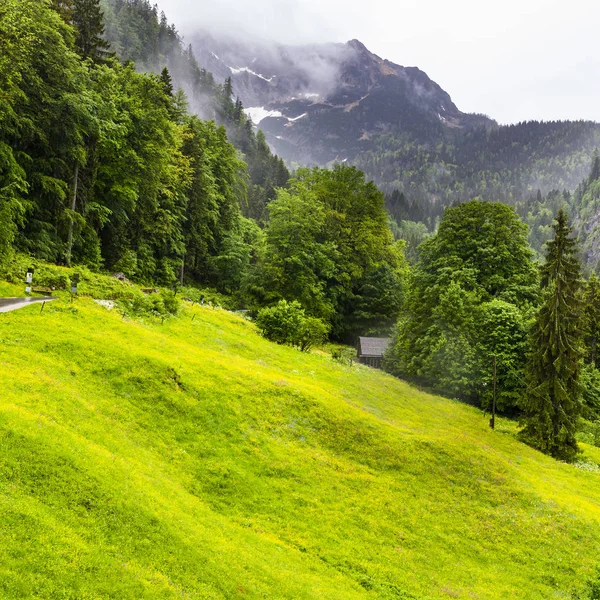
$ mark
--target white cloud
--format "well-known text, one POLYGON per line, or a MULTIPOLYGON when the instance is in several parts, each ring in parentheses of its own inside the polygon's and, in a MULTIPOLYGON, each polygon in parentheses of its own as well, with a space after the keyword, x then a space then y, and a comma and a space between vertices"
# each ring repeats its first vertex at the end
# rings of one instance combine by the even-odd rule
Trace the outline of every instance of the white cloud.
POLYGON ((586 0, 572 0, 567 3, 554 0, 506 0, 502 2, 487 3, 480 0, 428 0, 408 0, 401 2, 381 0, 213 0, 193 5, 183 0, 161 0, 159 5, 185 36, 202 26, 230 31, 242 30, 261 37, 289 43, 359 39, 376 54, 405 66, 418 66, 447 91, 461 110, 486 113, 504 123, 532 119, 600 119, 600 62, 596 29, 600 18, 600 4, 586 0))

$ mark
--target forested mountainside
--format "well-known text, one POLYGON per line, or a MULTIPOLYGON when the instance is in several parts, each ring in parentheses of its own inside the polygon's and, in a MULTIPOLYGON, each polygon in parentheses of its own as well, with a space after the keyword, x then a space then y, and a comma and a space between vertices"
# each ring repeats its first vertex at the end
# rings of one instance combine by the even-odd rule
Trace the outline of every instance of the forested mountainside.
MULTIPOLYGON (((393 218, 395 232, 409 242, 421 241, 428 232, 434 231, 446 206, 476 198, 513 204, 532 228, 530 240, 538 255, 549 233, 551 220, 545 218, 544 198, 555 208, 557 195, 573 191, 587 177, 593 153, 600 144, 600 125, 593 122, 526 122, 502 127, 486 116, 464 114, 452 101, 450 96, 418 68, 402 67, 373 54, 357 40, 342 44, 287 46, 200 31, 191 39, 199 60, 222 79, 231 76, 233 87, 273 148, 292 163, 326 165, 333 161, 355 164, 387 192, 387 207, 393 218)), ((578 228, 586 243, 590 226, 578 228)))
POLYGON ((197 61, 191 46, 185 46, 174 25, 169 23, 164 13, 159 13, 157 7, 146 0, 102 0, 105 28, 104 36, 117 56, 124 61, 134 61, 137 71, 159 73, 166 67, 172 78, 174 90, 182 90, 185 94, 189 110, 204 119, 212 120, 226 127, 228 139, 241 153, 247 165, 248 181, 246 202, 242 204, 244 215, 258 219, 264 218, 264 209, 268 201, 273 198, 275 188, 285 185, 289 177, 289 173, 282 159, 273 155, 261 131, 255 132, 251 120, 246 114, 239 98, 234 98, 231 83, 226 77, 219 81, 197 61))
MULTIPOLYGON (((530 242, 539 257, 551 231, 552 216, 562 204, 574 220, 580 213, 578 199, 569 197, 588 175, 592 153, 600 144, 600 126, 592 122, 527 122, 502 127, 486 116, 461 113, 449 95, 419 69, 402 67, 375 55, 356 39, 344 44, 289 46, 201 31, 191 37, 192 44, 185 46, 174 25, 147 0, 103 0, 107 39, 119 57, 134 61, 137 69, 158 73, 167 66, 175 87, 185 91, 191 111, 225 125, 232 144, 241 151, 248 166, 247 200, 242 205, 243 214, 264 221, 266 204, 273 198, 275 188, 286 184, 289 174, 281 159, 271 154, 271 148, 293 165, 343 163, 354 164, 386 192, 386 204, 396 236, 408 242, 407 255, 416 258, 416 245, 436 229, 445 207, 477 197, 512 204, 530 227, 530 242)), ((577 228, 591 267, 597 262, 593 230, 598 219, 587 202, 585 226, 579 218, 577 228)))

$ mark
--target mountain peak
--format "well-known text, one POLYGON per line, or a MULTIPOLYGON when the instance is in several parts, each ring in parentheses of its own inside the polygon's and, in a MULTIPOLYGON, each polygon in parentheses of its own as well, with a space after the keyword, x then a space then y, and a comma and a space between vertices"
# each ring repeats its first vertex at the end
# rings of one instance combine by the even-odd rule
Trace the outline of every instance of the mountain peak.
POLYGON ((347 42, 347 46, 351 47, 360 52, 365 52, 370 53, 370 52, 362 42, 357 39, 353 39, 347 42))
POLYGON ((301 46, 261 43, 252 44, 244 40, 198 34, 193 40, 193 46, 200 63, 213 71, 218 79, 232 78, 234 94, 240 97, 249 115, 265 134, 272 149, 286 160, 306 164, 326 164, 334 160, 349 160, 372 147, 378 135, 388 131, 397 131, 424 142, 430 134, 441 138, 448 129, 466 129, 482 125, 482 119, 461 112, 443 89, 417 68, 407 68, 381 58, 372 52, 358 39, 352 39, 344 44, 313 44, 301 46))

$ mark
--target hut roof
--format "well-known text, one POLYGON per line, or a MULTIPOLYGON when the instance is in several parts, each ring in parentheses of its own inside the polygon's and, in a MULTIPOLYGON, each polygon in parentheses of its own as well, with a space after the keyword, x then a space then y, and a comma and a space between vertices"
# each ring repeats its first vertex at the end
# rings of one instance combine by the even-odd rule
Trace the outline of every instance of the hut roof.
POLYGON ((383 357, 383 355, 390 343, 390 338, 359 337, 358 354, 359 356, 368 357, 383 357))

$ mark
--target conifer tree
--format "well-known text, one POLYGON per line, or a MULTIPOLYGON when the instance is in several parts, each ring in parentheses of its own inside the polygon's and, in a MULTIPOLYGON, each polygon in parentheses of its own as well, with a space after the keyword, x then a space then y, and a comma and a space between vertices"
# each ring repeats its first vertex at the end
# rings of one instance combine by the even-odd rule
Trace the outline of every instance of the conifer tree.
POLYGON ((51 5, 66 23, 72 24, 73 16, 74 9, 73 0, 52 0, 51 5))
POLYGON ((110 56, 109 50, 110 46, 108 42, 102 37, 104 33, 104 17, 101 9, 99 0, 73 0, 72 9, 72 23, 76 31, 76 45, 83 59, 90 58, 96 62, 100 62, 110 56))
POLYGON ((233 86, 231 77, 228 77, 225 81, 224 85, 223 90, 224 97, 230 100, 231 100, 231 96, 233 95, 233 86))
POLYGON ((173 82, 171 76, 167 67, 164 67, 162 70, 159 78, 161 82, 166 96, 170 97, 170 98, 174 97, 174 89, 173 82))
POLYGON ((579 376, 582 353, 582 306, 580 294, 581 282, 580 262, 577 253, 576 240, 570 236, 571 232, 565 212, 561 209, 556 216, 554 227, 554 239, 547 243, 546 260, 541 270, 541 283, 544 298, 531 334, 531 352, 527 366, 527 380, 528 386, 523 403, 524 438, 535 447, 557 459, 572 460, 579 450, 575 438, 577 419, 581 410, 579 376))

